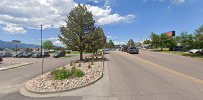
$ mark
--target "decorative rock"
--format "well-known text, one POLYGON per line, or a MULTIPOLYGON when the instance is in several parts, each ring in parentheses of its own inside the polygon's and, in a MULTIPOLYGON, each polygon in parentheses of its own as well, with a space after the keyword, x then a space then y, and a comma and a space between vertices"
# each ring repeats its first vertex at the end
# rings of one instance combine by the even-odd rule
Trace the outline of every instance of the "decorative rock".
MULTIPOLYGON (((94 65, 91 65, 91 68, 88 68, 88 62, 84 63, 81 63, 81 67, 76 67, 81 70, 86 74, 83 77, 67 79, 59 80, 53 80, 53 76, 49 74, 51 73, 49 72, 44 74, 30 80, 25 84, 25 88, 30 91, 39 93, 54 92, 64 91, 73 89, 84 86, 96 81, 101 78, 103 73, 103 69, 102 62, 94 62, 94 65)), ((71 67, 69 63, 68 65, 64 66, 66 67, 64 68, 71 69, 72 65, 71 67)), ((63 68, 61 67, 62 68, 57 68, 59 69, 63 68)))

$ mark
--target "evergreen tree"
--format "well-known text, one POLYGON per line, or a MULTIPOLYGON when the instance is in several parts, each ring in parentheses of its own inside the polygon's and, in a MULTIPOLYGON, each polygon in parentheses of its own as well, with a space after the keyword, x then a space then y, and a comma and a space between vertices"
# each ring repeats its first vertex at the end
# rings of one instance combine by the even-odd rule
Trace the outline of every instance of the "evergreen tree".
POLYGON ((135 45, 134 41, 131 39, 130 39, 127 44, 129 47, 134 47, 135 45))
POLYGON ((97 54, 98 49, 102 49, 104 46, 106 42, 106 38, 104 33, 102 29, 103 28, 97 27, 99 28, 95 28, 94 31, 91 32, 88 36, 87 40, 87 44, 88 44, 86 48, 87 48, 87 51, 96 53, 97 54))
POLYGON ((86 39, 89 34, 93 31, 94 27, 95 20, 94 22, 93 17, 93 16, 91 12, 87 11, 87 9, 84 5, 78 4, 78 6, 71 10, 68 16, 67 17, 66 24, 67 25, 60 28, 61 34, 59 37, 60 41, 66 45, 66 47, 68 47, 74 50, 78 50, 80 53, 80 60, 84 59, 83 58, 83 52, 87 49, 85 48, 87 44, 86 39))

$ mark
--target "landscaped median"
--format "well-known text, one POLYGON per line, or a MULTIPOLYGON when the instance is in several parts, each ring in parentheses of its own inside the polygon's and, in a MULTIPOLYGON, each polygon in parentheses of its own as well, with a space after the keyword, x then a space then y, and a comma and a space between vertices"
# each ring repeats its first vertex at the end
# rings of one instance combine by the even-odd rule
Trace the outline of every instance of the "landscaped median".
POLYGON ((28 91, 38 93, 43 93, 58 92, 70 90, 78 88, 83 87, 92 83, 98 80, 102 77, 103 73, 103 65, 102 61, 94 61, 96 62, 86 61, 88 62, 82 61, 84 62, 71 62, 71 63, 67 65, 56 69, 52 71, 46 73, 26 82, 25 87, 28 91))

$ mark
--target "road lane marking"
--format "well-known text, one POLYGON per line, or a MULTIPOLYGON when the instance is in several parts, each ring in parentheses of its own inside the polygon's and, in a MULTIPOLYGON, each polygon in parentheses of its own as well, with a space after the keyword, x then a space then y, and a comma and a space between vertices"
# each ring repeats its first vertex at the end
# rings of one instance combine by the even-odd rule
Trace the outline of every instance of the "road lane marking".
POLYGON ((138 57, 134 56, 131 57, 133 57, 144 62, 152 65, 156 67, 169 72, 183 77, 194 81, 199 83, 203 84, 203 80, 196 78, 186 74, 173 70, 168 68, 155 63, 148 61, 138 57))

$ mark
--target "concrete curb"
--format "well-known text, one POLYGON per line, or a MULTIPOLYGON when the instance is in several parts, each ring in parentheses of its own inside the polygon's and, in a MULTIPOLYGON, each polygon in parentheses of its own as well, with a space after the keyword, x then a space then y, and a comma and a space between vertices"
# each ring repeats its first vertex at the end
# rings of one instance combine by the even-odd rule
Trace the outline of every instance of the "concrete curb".
POLYGON ((0 71, 3 71, 16 68, 21 67, 28 65, 33 64, 33 62, 29 63, 23 63, 16 65, 10 65, 12 66, 7 68, 3 66, 1 66, 5 68, 4 69, 0 69, 0 71))
POLYGON ((92 82, 86 84, 82 86, 73 88, 71 89, 59 91, 53 92, 38 92, 32 91, 26 88, 26 86, 24 85, 21 87, 19 89, 20 94, 21 94, 27 97, 45 97, 49 96, 53 97, 60 96, 61 93, 70 91, 82 88, 93 84, 100 80, 103 76, 104 72, 104 66, 102 66, 102 72, 101 76, 97 78, 97 79, 92 82))

